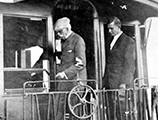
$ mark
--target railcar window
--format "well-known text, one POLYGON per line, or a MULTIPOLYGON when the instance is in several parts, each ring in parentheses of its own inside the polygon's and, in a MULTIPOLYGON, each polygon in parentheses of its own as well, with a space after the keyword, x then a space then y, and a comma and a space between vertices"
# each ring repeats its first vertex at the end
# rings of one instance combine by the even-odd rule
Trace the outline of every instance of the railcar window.
MULTIPOLYGON (((30 74, 28 70, 33 67, 43 52, 43 51, 46 47, 47 42, 46 37, 46 19, 34 19, 18 17, 10 16, 5 16, 3 17, 4 41, 4 66, 5 70, 4 75, 4 82, 5 88, 15 88, 19 87, 22 88, 24 82, 28 80, 30 74)), ((42 68, 42 64, 41 64, 36 67, 37 68, 42 68)))
POLYGON ((4 16, 4 67, 12 67, 25 68, 29 68, 33 66, 33 65, 40 55, 42 51, 43 46, 44 47, 46 26, 44 21, 41 20, 39 21, 32 20, 28 18, 13 17, 9 16, 4 16))
POLYGON ((135 40, 135 30, 134 26, 127 26, 123 25, 122 28, 123 32, 135 40))

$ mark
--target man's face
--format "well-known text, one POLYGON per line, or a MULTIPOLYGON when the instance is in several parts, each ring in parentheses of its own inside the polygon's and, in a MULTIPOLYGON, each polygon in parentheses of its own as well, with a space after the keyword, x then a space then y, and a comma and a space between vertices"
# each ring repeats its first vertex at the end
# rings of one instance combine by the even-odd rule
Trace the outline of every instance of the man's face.
POLYGON ((62 29, 55 31, 57 36, 62 39, 66 39, 65 38, 67 34, 67 28, 62 28, 62 29))
POLYGON ((113 36, 117 35, 120 31, 120 28, 116 25, 115 25, 113 21, 112 23, 108 24, 109 33, 113 36))

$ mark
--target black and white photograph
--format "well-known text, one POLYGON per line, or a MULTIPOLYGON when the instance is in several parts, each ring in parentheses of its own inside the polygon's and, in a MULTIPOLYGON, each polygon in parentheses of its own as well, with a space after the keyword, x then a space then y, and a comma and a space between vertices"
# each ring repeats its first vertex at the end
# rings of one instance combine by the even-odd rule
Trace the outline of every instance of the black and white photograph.
POLYGON ((158 0, 0 0, 0 120, 158 120, 158 0))

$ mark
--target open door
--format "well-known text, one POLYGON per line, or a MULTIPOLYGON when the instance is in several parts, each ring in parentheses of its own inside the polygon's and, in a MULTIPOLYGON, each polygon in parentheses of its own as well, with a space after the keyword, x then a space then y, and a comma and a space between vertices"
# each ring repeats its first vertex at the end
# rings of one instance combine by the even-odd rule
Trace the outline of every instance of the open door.
MULTIPOLYGON (((143 63, 143 59, 142 56, 143 58, 142 52, 143 54, 141 47, 141 34, 140 25, 139 21, 133 21, 129 22, 123 23, 121 28, 124 33, 129 36, 135 41, 136 45, 136 52, 135 50, 136 54, 135 67, 135 73, 133 78, 136 79, 136 78, 140 78, 144 77, 143 63)), ((105 44, 106 54, 107 56, 110 49, 109 46, 110 48, 110 44, 112 39, 110 33, 109 35, 108 29, 105 29, 105 44)), ((143 83, 144 85, 144 80, 143 82, 141 81, 137 81, 137 83, 140 87, 143 83)), ((103 26, 106 28, 107 28, 106 26, 108 25, 103 26)), ((133 82, 134 84, 134 81, 133 82)))
MULTIPOLYGON (((54 24, 57 20, 58 19, 64 17, 68 17, 72 26, 72 30, 81 36, 84 40, 86 45, 86 49, 87 73, 87 79, 92 79, 98 81, 99 79, 98 68, 99 70, 98 64, 99 58, 98 49, 99 33, 99 20, 97 16, 98 16, 95 8, 89 1, 81 0, 57 0, 54 6, 53 12, 52 12, 54 24)), ((94 82, 88 82, 89 85, 95 87, 96 87, 96 83, 95 85, 94 82)))

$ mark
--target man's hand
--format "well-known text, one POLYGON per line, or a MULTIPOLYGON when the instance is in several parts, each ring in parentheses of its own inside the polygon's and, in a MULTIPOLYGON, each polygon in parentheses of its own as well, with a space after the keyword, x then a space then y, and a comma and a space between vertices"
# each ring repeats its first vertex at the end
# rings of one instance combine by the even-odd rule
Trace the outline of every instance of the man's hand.
POLYGON ((119 89, 120 87, 119 93, 120 101, 124 101, 125 99, 125 94, 126 84, 120 84, 119 89))
POLYGON ((64 78, 68 79, 68 78, 65 73, 66 72, 59 72, 55 77, 59 79, 63 79, 64 78))
POLYGON ((122 89, 126 89, 126 84, 120 84, 119 88, 122 89))

